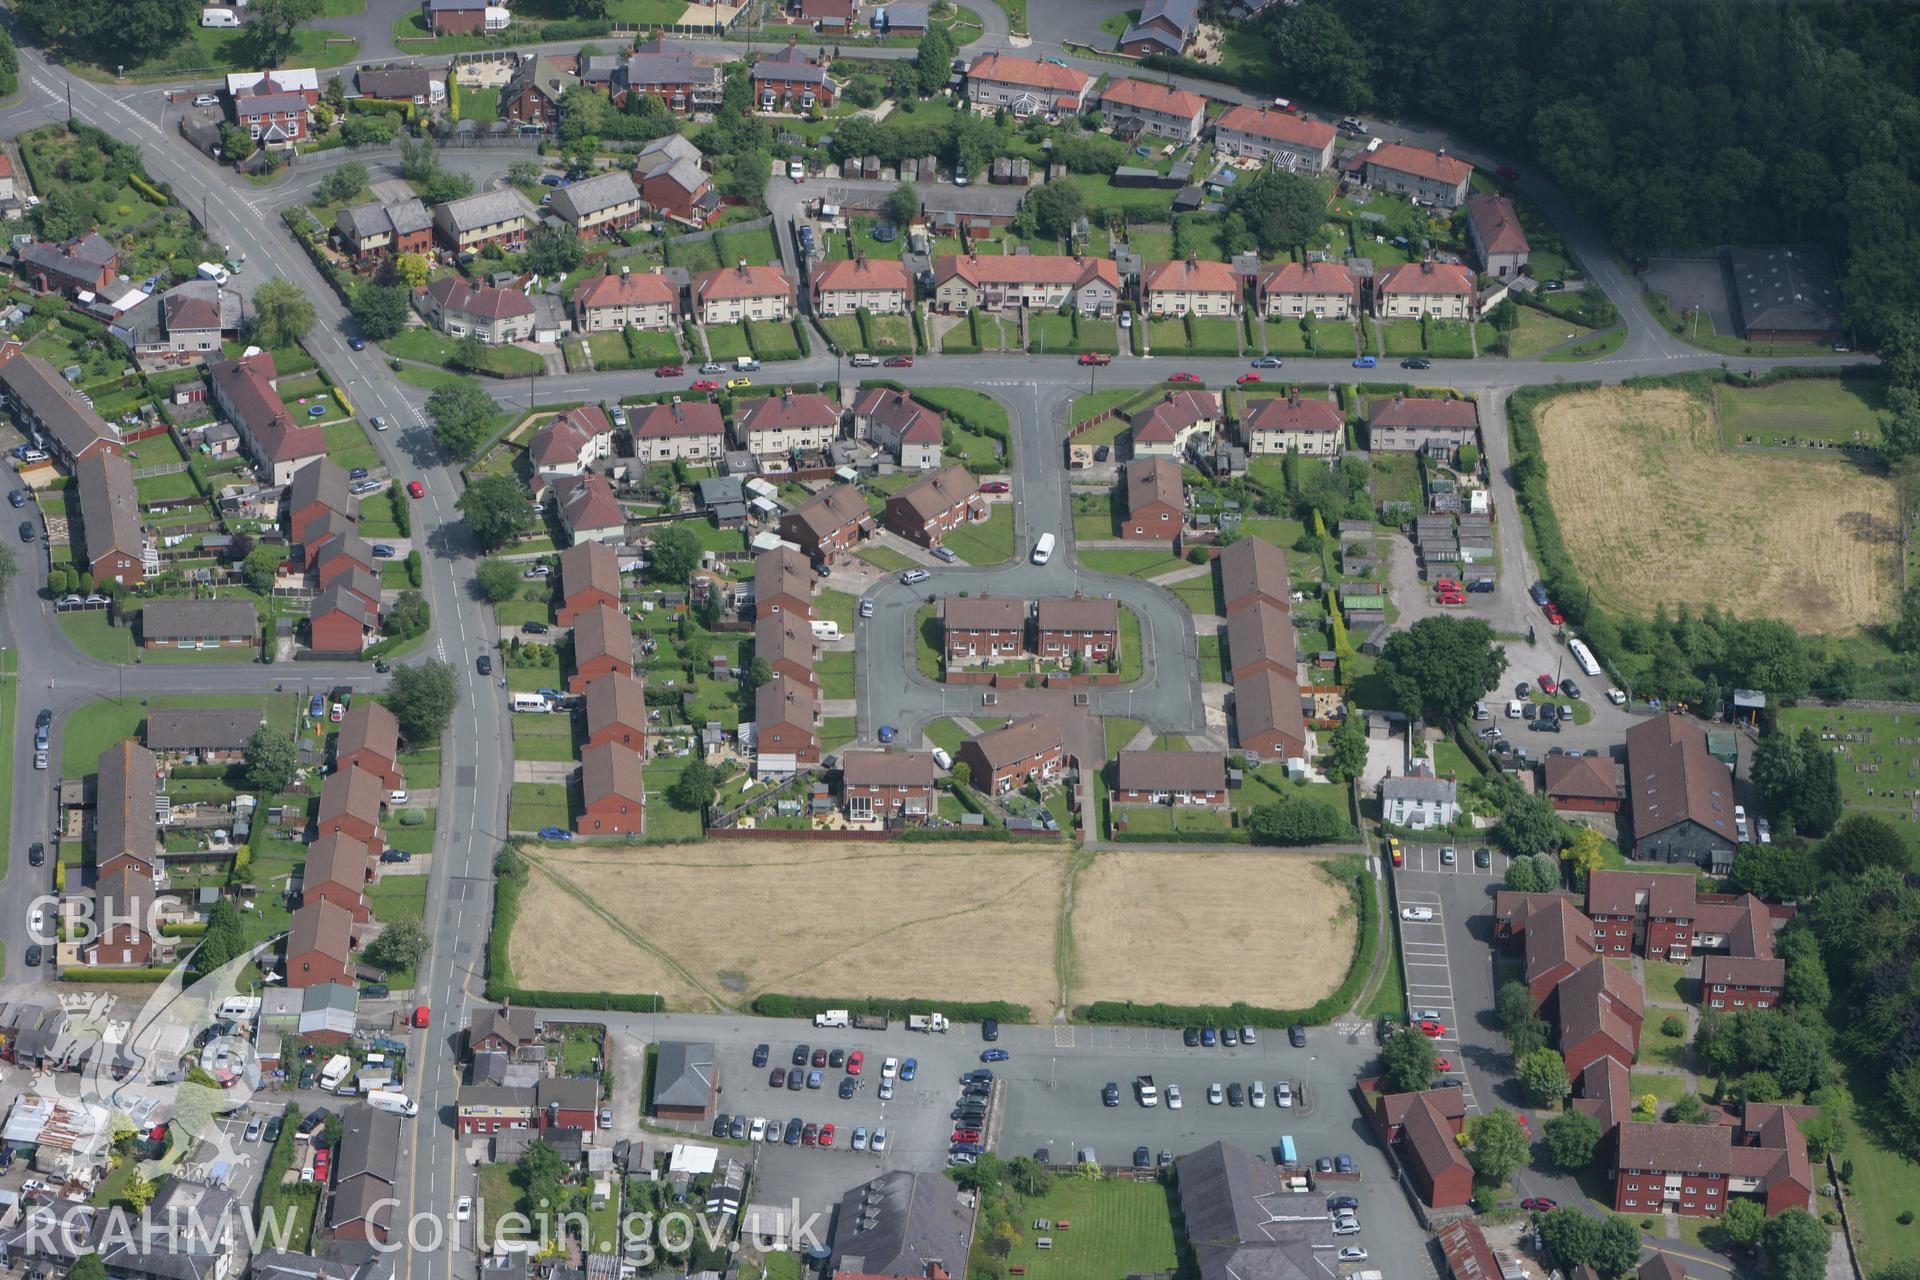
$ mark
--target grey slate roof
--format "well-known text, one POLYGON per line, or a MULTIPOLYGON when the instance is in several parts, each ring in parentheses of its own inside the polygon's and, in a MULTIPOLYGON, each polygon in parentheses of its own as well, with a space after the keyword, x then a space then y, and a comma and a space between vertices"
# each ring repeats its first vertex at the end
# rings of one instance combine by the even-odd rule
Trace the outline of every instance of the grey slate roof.
POLYGON ((253 604, 243 600, 157 600, 146 603, 141 610, 141 629, 145 639, 167 641, 217 639, 231 636, 258 634, 259 616, 253 604))
POLYGON ((535 215, 534 207, 514 188, 504 188, 498 191, 484 192, 437 206, 436 219, 442 216, 457 231, 466 231, 510 221, 517 217, 531 221, 535 215))
POLYGON ((153 709, 148 712, 145 738, 148 749, 172 751, 240 750, 264 720, 257 708, 226 708, 153 709))
POLYGON ((872 1276, 925 1277, 936 1263, 949 1275, 962 1274, 973 1221, 972 1211, 959 1199, 958 1188, 943 1175, 892 1171, 852 1190, 840 1201, 833 1225, 831 1269, 872 1276))
POLYGON ((124 454, 115 449, 103 449, 82 460, 75 469, 86 554, 90 563, 116 550, 139 561, 143 551, 143 530, 131 467, 124 454))
POLYGON ((1384 779, 1381 784, 1382 798, 1424 801, 1450 804, 1457 802, 1457 785, 1452 779, 1398 776, 1384 779))
POLYGON ((100 438, 118 439, 112 430, 45 361, 22 352, 0 366, 0 383, 12 397, 24 406, 67 454, 77 455, 100 438))
POLYGON ((690 1107, 703 1108, 709 1104, 715 1069, 714 1045, 704 1042, 664 1041, 659 1044, 656 1062, 653 1103, 657 1106, 690 1107))
POLYGON ((626 170, 616 170, 559 189, 554 194, 551 204, 554 211, 563 217, 573 219, 585 218, 608 208, 637 201, 639 196, 631 176, 626 170))

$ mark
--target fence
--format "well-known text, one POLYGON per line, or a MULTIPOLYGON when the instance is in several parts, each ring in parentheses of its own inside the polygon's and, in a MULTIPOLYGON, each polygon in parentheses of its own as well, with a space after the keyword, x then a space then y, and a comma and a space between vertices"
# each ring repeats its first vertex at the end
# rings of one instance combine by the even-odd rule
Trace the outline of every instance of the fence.
MULTIPOLYGON (((185 462, 163 464, 132 470, 131 475, 135 481, 161 476, 180 473, 189 470, 189 464, 185 462)), ((163 432, 167 429, 162 427, 163 432)))

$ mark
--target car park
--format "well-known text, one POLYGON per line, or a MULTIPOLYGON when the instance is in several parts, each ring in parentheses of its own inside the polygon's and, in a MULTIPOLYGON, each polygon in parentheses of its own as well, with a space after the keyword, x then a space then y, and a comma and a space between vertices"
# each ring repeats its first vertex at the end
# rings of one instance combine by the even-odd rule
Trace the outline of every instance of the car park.
POLYGON ((1423 1019, 1417 1024, 1421 1033, 1431 1038, 1438 1038, 1447 1035, 1447 1026, 1435 1019, 1423 1019))
POLYGON ((1491 850, 1486 847, 1480 847, 1475 850, 1474 859, 1476 867, 1483 869, 1491 868, 1491 850))
POLYGON ((1414 922, 1429 922, 1435 920, 1435 914, 1432 908, 1420 906, 1402 907, 1400 914, 1403 921, 1414 922))
POLYGON ((801 1145, 811 1147, 818 1143, 819 1128, 818 1124, 809 1122, 803 1126, 801 1136, 801 1145))
POLYGON ((1440 851, 1440 861, 1442 865, 1454 865, 1456 861, 1456 851, 1454 847, 1450 846, 1445 846, 1440 851))
MULTIPOLYGON (((847 1059, 845 1050, 836 1048, 829 1052, 824 1065, 835 1069, 839 1069, 845 1066, 847 1059)), ((817 1061, 814 1065, 823 1065, 817 1061)))
POLYGON ((1220 1035, 1222 1047, 1235 1047, 1239 1044, 1238 1032, 1236 1028, 1229 1026, 1221 1030, 1220 1035))
POLYGON ((1207 1098, 1210 1105, 1220 1105, 1224 1100, 1224 1091, 1221 1083, 1215 1082, 1208 1085, 1207 1098))
POLYGON ((1291 1082, 1284 1080, 1275 1082, 1275 1105, 1282 1108, 1291 1108, 1294 1104, 1294 1095, 1291 1082))
POLYGON ((744 1140, 747 1132, 747 1118, 743 1115, 737 1115, 732 1118, 729 1129, 729 1136, 734 1140, 744 1140))
POLYGON ((1108 1107, 1117 1107, 1120 1103, 1120 1091, 1117 1082, 1109 1082, 1102 1088, 1102 1100, 1104 1105, 1108 1107))
POLYGON ((1181 1109, 1183 1105, 1183 1099, 1179 1084, 1171 1083, 1166 1086, 1164 1092, 1167 1108, 1172 1109, 1181 1109))
POLYGON ((1298 1048, 1306 1047, 1307 1041, 1306 1028, 1300 1024, 1294 1024, 1289 1029, 1289 1041, 1292 1046, 1298 1048))
POLYGON ((819 1136, 819 1145, 823 1147, 830 1147, 833 1143, 835 1132, 835 1126, 830 1121, 821 1125, 819 1136))
POLYGON ((1263 1083, 1256 1080, 1250 1086, 1248 1092, 1248 1098, 1250 1105, 1256 1108, 1264 1108, 1267 1104, 1267 1093, 1263 1083))
POLYGON ((752 1123, 749 1135, 750 1141, 757 1142, 764 1141, 767 1128, 767 1121, 761 1117, 755 1117, 752 1123))
POLYGON ((816 1068, 823 1068, 829 1065, 831 1054, 829 1050, 824 1048, 814 1049, 811 1055, 810 1065, 816 1068))
POLYGON ((786 1069, 774 1067, 769 1072, 768 1084, 770 1088, 780 1088, 784 1086, 786 1077, 786 1069))
POLYGON ((857 1089, 858 1082, 852 1077, 843 1077, 838 1087, 838 1096, 843 1100, 849 1100, 853 1098, 857 1089))
POLYGON ((1183 1031, 1183 1042, 1188 1047, 1198 1047, 1200 1043, 1200 1028, 1189 1026, 1183 1031))
POLYGON ((1010 1056, 1007 1050, 997 1048, 982 1050, 980 1057, 981 1062, 1006 1062, 1010 1056))
POLYGON ((881 1071, 882 1080, 893 1080, 899 1073, 899 1059, 890 1056, 884 1059, 881 1071))

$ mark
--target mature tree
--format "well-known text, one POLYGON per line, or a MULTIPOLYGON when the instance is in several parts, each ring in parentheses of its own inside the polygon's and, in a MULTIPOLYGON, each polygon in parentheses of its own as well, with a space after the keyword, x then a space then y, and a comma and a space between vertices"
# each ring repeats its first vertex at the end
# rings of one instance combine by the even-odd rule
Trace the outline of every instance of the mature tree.
POLYGON ((1752 1247, 1758 1243, 1760 1231, 1767 1217, 1765 1208, 1759 1201, 1746 1197, 1729 1197, 1720 1224, 1730 1242, 1745 1247, 1752 1247))
POLYGON ((1033 1157, 1023 1155, 1014 1157, 1006 1163, 1006 1174, 1009 1185, 1021 1195, 1034 1198, 1045 1194, 1052 1180, 1051 1173, 1033 1157))
POLYGON ((423 596, 418 590, 403 590, 392 603, 388 605, 381 625, 384 633, 389 636, 410 636, 423 632, 428 623, 429 611, 423 596))
POLYGON ((525 486, 508 472, 494 472, 478 478, 468 485, 456 504, 482 552, 491 552, 509 544, 536 529, 538 517, 527 500, 525 486))
POLYGON ((1528 1136, 1513 1112, 1502 1107, 1474 1118, 1468 1125, 1466 1135, 1470 1147, 1467 1153, 1479 1181, 1495 1184, 1502 1183, 1527 1162, 1529 1147, 1528 1136))
POLYGON ((584 256, 584 249, 578 236, 567 226, 559 224, 543 224, 528 240, 526 264, 530 270, 543 276, 557 276, 570 271, 579 266, 584 256))
POLYGON ((684 769, 667 791, 667 798, 674 807, 684 811, 697 812, 712 804, 716 796, 719 776, 714 768, 702 761, 695 761, 684 769))
POLYGON ((1029 194, 1025 206, 1032 216, 1035 229, 1040 236, 1052 239, 1063 239, 1070 235, 1075 224, 1084 212, 1085 204, 1083 193, 1079 187, 1068 182, 1048 182, 1029 194))
POLYGON ((1585 886, 1592 872, 1603 869, 1608 858, 1617 855, 1617 848, 1596 829, 1582 825, 1571 827, 1572 840, 1561 852, 1561 858, 1572 871, 1572 882, 1577 887, 1585 886))
POLYGON ((490 359, 489 347, 475 334, 470 332, 457 339, 447 357, 447 368, 469 373, 478 371, 486 367, 490 359))
POLYGON ((1359 777, 1364 771, 1368 756, 1368 748, 1364 730, 1361 723, 1363 717, 1356 713, 1349 713, 1342 720, 1328 740, 1326 752, 1322 755, 1322 769, 1331 781, 1344 785, 1359 777))
POLYGON ((764 150, 755 149, 735 154, 719 185, 722 194, 752 205, 763 203, 769 179, 771 159, 764 150))
POLYGON ((1549 1158, 1556 1168, 1563 1171, 1574 1171, 1592 1165, 1602 1134, 1598 1120, 1583 1111, 1571 1110, 1551 1117, 1543 1124, 1543 1140, 1549 1158))
POLYGON ((1785 963, 1784 1003, 1823 1012, 1831 1001, 1831 988, 1817 939, 1810 928, 1793 927, 1780 934, 1776 941, 1776 951, 1785 963))
POLYGON ((368 172, 365 165, 360 162, 349 160, 336 167, 321 180, 317 192, 323 201, 330 203, 342 203, 352 200, 368 185, 368 172))
POLYGON ((948 83, 956 47, 953 39, 945 24, 934 24, 920 40, 915 60, 915 66, 918 73, 918 89, 923 96, 933 97, 948 83))
POLYGON ((1631 1221, 1619 1215, 1608 1215, 1602 1222, 1590 1261, 1595 1270, 1606 1280, 1628 1275, 1636 1269, 1642 1250, 1642 1244, 1639 1232, 1631 1221))
POLYGON ((379 935, 365 948, 363 955, 369 963, 386 970, 400 970, 412 968, 431 946, 431 938, 417 917, 403 916, 386 924, 379 935))
POLYGON ((1501 983, 1496 993, 1495 1004, 1495 1015, 1503 1030, 1509 1030, 1535 1016, 1535 1006, 1531 992, 1524 982, 1514 979, 1501 983))
POLYGON ((1805 1209, 1794 1207, 1768 1218, 1762 1226, 1759 1235, 1759 1243, 1765 1255, 1769 1280, 1820 1280, 1826 1273, 1826 1264, 1831 1245, 1831 1233, 1824 1224, 1805 1209))
POLYGON ((1424 1091, 1430 1087, 1437 1072, 1438 1053, 1431 1039, 1415 1027, 1403 1027, 1388 1040, 1382 1051, 1384 1068, 1381 1079, 1381 1088, 1387 1093, 1402 1093, 1424 1091))
POLYGON ((1576 1208, 1569 1206, 1554 1209, 1538 1217, 1537 1222, 1543 1244, 1563 1273, 1570 1274, 1581 1266, 1590 1264, 1598 1247, 1601 1230, 1601 1221, 1576 1208))
POLYGON ((426 412, 432 423, 432 436, 441 448, 461 461, 471 461, 491 434, 499 408, 482 385, 472 378, 462 378, 436 388, 427 399, 426 412))
POLYGON ((1565 837, 1566 825, 1545 797, 1535 794, 1524 794, 1506 805, 1493 831, 1493 837, 1502 847, 1515 854, 1532 854, 1558 848, 1565 837))
POLYGON ((321 9, 320 0, 252 0, 245 10, 247 37, 252 46, 257 62, 268 67, 277 67, 295 50, 294 30, 302 23, 319 16, 321 9))
POLYGON ((421 199, 429 205, 436 205, 463 198, 474 194, 474 183, 469 175, 458 171, 441 171, 436 173, 422 185, 421 199))
POLYGON ((1266 168, 1250 181, 1238 183, 1229 191, 1228 208, 1241 217, 1264 255, 1271 255, 1309 242, 1326 215, 1325 199, 1317 187, 1304 178, 1277 168, 1266 168))
POLYGON ((747 684, 751 687, 756 689, 772 680, 775 674, 773 669, 765 657, 756 655, 750 664, 747 684))
POLYGON ((1841 877, 1857 877, 1876 866, 1903 872, 1909 863, 1906 843, 1898 830, 1882 819, 1864 814, 1854 814, 1844 818, 1819 847, 1819 864, 1828 874, 1841 877))
MULTIPOLYGON (((520 187, 529 187, 537 184, 541 175, 542 168, 539 162, 531 159, 521 159, 510 163, 507 174, 508 180, 512 185, 520 187)), ((650 95, 643 94, 634 96, 646 97, 650 95)))
POLYGON ((1669 1123, 1693 1125, 1707 1124, 1711 1118, 1711 1113, 1697 1093, 1685 1093, 1669 1107, 1665 1118, 1669 1123))
MULTIPOLYGON (((47 189, 41 203, 32 209, 32 220, 43 239, 57 242, 71 239, 91 229, 92 221, 87 211, 74 196, 63 187, 54 186, 47 189)), ((222 150, 232 159, 251 153, 253 146, 249 137, 244 149, 239 151, 222 150)), ((240 130, 240 136, 247 138, 246 130, 240 130)))
POLYGON ((476 571, 476 583, 482 595, 488 602, 498 604, 514 598, 520 589, 522 576, 520 567, 512 562, 489 557, 481 562, 476 571))
POLYGON ((899 228, 904 228, 916 221, 920 213, 920 198, 914 184, 904 181, 899 183, 889 195, 885 203, 884 211, 889 221, 899 228))
POLYGON ((1800 792, 1788 810, 1797 832, 1810 837, 1824 836, 1841 820, 1843 802, 1836 756, 1821 748, 1812 728, 1801 731, 1802 754, 1805 760, 1805 770, 1800 792))
POLYGON ((1507 888, 1519 892, 1544 892, 1558 886, 1546 881, 1541 874, 1540 866, 1533 857, 1511 857, 1504 875, 1504 882, 1507 888))
POLYGON ((699 563, 701 551, 700 540, 690 527, 674 523, 654 534, 647 552, 648 574, 653 581, 684 587, 699 563))
POLYGON ((1475 703, 1497 684, 1508 663, 1503 648, 1494 641, 1488 625, 1479 619, 1432 615, 1389 637, 1381 655, 1380 670, 1399 710, 1437 722, 1456 723, 1466 721, 1475 703))
POLYGON ((247 950, 243 924, 236 905, 224 897, 217 901, 209 914, 207 930, 193 954, 189 966, 190 973, 196 978, 214 972, 247 950))
POLYGON ((1539 1048, 1528 1053, 1517 1062, 1516 1079, 1532 1104, 1543 1108, 1556 1105, 1570 1094, 1571 1089, 1564 1060, 1560 1053, 1550 1048, 1539 1048))
MULTIPOLYGON (((1898 614, 1891 631, 1893 646, 1902 653, 1920 652, 1920 580, 1908 585, 1902 594, 1898 614)), ((1920 410, 1913 417, 1913 448, 1920 448, 1920 410)), ((1883 453, 1891 436, 1883 427, 1883 453)))
POLYGON ((429 281, 431 266, 426 256, 418 253, 401 253, 394 258, 392 270, 395 281, 409 289, 423 288, 429 281))
POLYGON ((453 668, 447 663, 435 659, 416 664, 396 666, 385 699, 408 743, 419 747, 432 746, 450 722, 458 694, 453 668))
POLYGON ((438 148, 427 139, 403 140, 400 147, 401 175, 411 182, 424 184, 440 172, 441 158, 438 148))
POLYGON ((262 595, 268 595, 273 587, 277 571, 284 558, 278 546, 263 543, 254 547, 243 562, 242 572, 249 588, 262 595))
POLYGON ((1371 106, 1373 95, 1367 49, 1332 9, 1322 6, 1302 6, 1292 9, 1275 10, 1277 17, 1268 27, 1278 80, 1292 86, 1290 91, 1353 112, 1371 106))
POLYGON ((1739 845, 1729 873, 1729 887, 1736 892, 1752 893, 1765 898, 1783 901, 1795 901, 1810 897, 1817 883, 1818 867, 1812 853, 1782 843, 1739 845))
POLYGON ((1249 815, 1248 826, 1254 842, 1261 844, 1292 845, 1320 843, 1350 837, 1351 829, 1338 813, 1326 805, 1300 798, 1290 798, 1256 805, 1249 815))
POLYGON ((306 291, 290 280, 274 279, 264 282, 256 289, 253 300, 253 332, 255 340, 261 346, 271 350, 290 346, 298 342, 311 329, 316 317, 315 308, 306 291))
POLYGON ((367 339, 380 341, 398 334, 407 326, 410 308, 407 288, 388 286, 367 282, 354 289, 349 311, 361 334, 367 339))
POLYGON ((292 781, 298 766, 299 754, 298 747, 291 736, 263 724, 254 731, 245 747, 244 756, 248 786, 267 795, 284 791, 292 781))
POLYGON ((69 42, 104 66, 141 62, 157 51, 175 48, 192 33, 198 8, 175 0, 19 0, 11 7, 29 31, 51 42, 69 42))

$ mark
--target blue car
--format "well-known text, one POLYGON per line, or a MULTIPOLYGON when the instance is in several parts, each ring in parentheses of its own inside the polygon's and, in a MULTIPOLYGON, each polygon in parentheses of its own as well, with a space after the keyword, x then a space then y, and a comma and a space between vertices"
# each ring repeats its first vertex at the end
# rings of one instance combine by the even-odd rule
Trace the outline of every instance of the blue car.
POLYGON ((1215 1047, 1218 1042, 1218 1032, 1214 1027, 1208 1026, 1202 1030, 1201 1039, 1202 1045, 1206 1047, 1215 1047))
POLYGON ((982 1051, 979 1058, 983 1062, 1004 1062, 1010 1059, 1008 1051, 998 1048, 991 1048, 982 1051))
POLYGON ((26 495, 20 490, 16 489, 9 491, 8 498, 10 505, 17 509, 24 508, 27 504, 26 495))
POLYGON ((1363 355, 1355 359, 1352 363, 1352 367, 1358 368, 1369 369, 1377 367, 1377 361, 1375 357, 1371 355, 1363 355))
POLYGON ((894 739, 897 733, 894 726, 882 724, 879 729, 878 733, 879 741, 883 743, 891 743, 894 739))
POLYGON ((325 714, 326 709, 324 696, 316 694, 310 700, 307 713, 309 717, 317 719, 322 718, 325 714))
POLYGON ((903 1081, 910 1081, 914 1079, 917 1072, 917 1059, 909 1057, 902 1062, 899 1073, 899 1078, 903 1081))
POLYGON ((573 837, 573 833, 564 828, 550 826, 539 829, 538 836, 542 839, 557 841, 570 841, 573 837))

